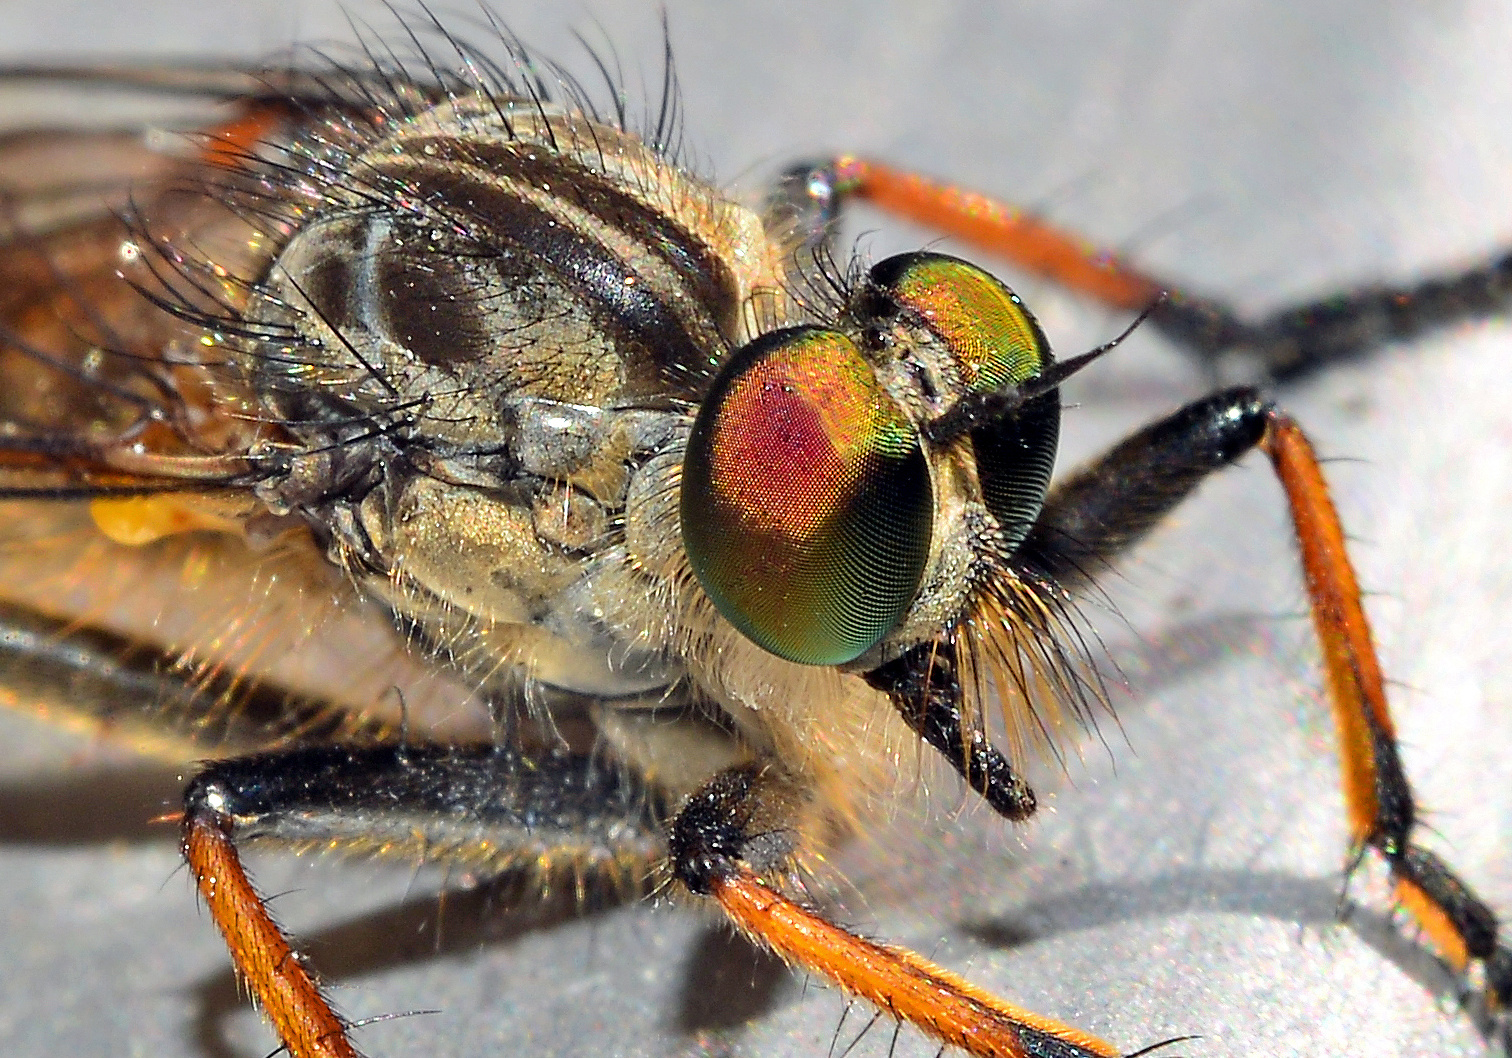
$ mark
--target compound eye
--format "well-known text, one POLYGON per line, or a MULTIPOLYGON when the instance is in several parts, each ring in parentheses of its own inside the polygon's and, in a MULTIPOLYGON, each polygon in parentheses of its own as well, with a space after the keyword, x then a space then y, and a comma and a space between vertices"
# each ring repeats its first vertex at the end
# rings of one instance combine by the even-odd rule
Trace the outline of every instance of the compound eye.
POLYGON ((919 590, 931 538, 933 505, 928 469, 916 431, 881 385, 856 345, 844 334, 812 327, 775 331, 738 350, 722 368, 694 423, 683 467, 680 508, 683 542, 695 574, 720 613, 758 645, 787 660, 814 665, 840 665, 864 653, 895 627, 919 590))
POLYGON ((989 392, 1033 378, 1051 361, 1048 343, 1034 318, 1016 295, 996 277, 967 261, 941 254, 913 253, 894 256, 877 264, 869 274, 873 284, 936 335, 948 347, 964 386, 972 392, 989 392))
MULTIPOLYGON (((876 289, 903 311, 904 315, 933 333, 949 352, 965 389, 984 394, 1017 385, 1040 374, 1053 360, 1048 343, 1036 321, 1017 296, 997 278, 968 262, 941 254, 915 253, 888 258, 874 267, 870 277, 876 289)), ((1053 389, 994 421, 971 431, 984 502, 999 524, 1006 549, 1019 547, 1042 509, 1056 455, 1060 410, 1059 393, 1053 389)))

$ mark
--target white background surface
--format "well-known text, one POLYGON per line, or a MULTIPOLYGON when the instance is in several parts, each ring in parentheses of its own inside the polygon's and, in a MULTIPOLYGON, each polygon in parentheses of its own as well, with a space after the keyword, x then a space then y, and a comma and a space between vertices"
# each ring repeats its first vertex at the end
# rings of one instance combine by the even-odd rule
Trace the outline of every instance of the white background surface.
MULTIPOLYGON (((1256 307, 1372 277, 1414 275, 1512 242, 1512 14, 1499 3, 1273 5, 1259 2, 1002 4, 902 3, 697 5, 672 1, 667 8, 695 158, 723 181, 756 186, 756 174, 794 157, 858 150, 1031 203, 1172 277, 1256 307)), ((1387 929, 1379 877, 1355 888, 1366 904, 1348 927, 1333 924, 1343 835, 1330 733, 1276 489, 1254 458, 1206 488, 1107 585, 1126 622, 1099 620, 1131 687, 1065 781, 1051 775, 1043 818, 1017 831, 946 796, 930 821, 903 818, 878 848, 853 848, 843 860, 858 888, 845 916, 871 934, 911 945, 1021 1004, 1076 1023, 1131 1050, 1176 1034, 1201 1034, 1167 1054, 1484 1054, 1435 965, 1387 929)), ((1279 393, 1336 463, 1330 468, 1371 603, 1411 773, 1440 850, 1507 916, 1512 908, 1512 677, 1503 646, 1512 564, 1505 542, 1512 509, 1511 329, 1467 325, 1279 393)), ((789 976, 688 910, 630 907, 581 922, 494 912, 467 898, 448 904, 438 943, 434 878, 407 870, 258 856, 253 866, 353 1017, 439 1008, 365 1029, 358 1041, 372 1055, 824 1054, 844 1006, 837 995, 789 976)), ((141 824, 177 794, 178 778, 9 715, 0 721, 0 1050, 9 1055, 260 1056, 274 1046, 238 997, 220 942, 195 901, 169 833, 141 824)), ((0 7, 2 56, 249 53, 347 33, 335 10, 278 3, 77 3, 40 12, 0 7)), ((1206 380, 1146 333, 1072 390, 1063 466, 1205 389, 1206 380)), ((660 58, 657 6, 603 3, 563 14, 524 4, 500 12, 525 37, 588 74, 567 29, 605 36, 654 83, 660 58)), ((1127 321, 1022 282, 1056 346, 1069 354, 1108 338, 1127 321)), ((872 252, 920 246, 931 236, 865 217, 872 252)), ((879 1024, 853 1054, 887 1054, 892 1029, 879 1024)), ((935 1048, 905 1030, 898 1053, 931 1055, 935 1048)), ((866 1018, 847 1019, 841 1048, 866 1018)))

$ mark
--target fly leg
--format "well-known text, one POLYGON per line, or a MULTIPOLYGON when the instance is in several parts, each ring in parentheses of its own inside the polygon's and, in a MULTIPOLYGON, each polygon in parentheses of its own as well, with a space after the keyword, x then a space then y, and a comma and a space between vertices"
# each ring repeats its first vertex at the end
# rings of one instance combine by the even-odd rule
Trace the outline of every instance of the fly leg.
POLYGON ((379 744, 313 746, 212 763, 186 789, 182 821, 182 848, 202 896, 228 945, 239 974, 262 1005, 291 1058, 356 1058, 347 1023, 335 1012, 241 866, 237 845, 246 840, 270 840, 299 849, 332 849, 406 856, 416 861, 461 865, 486 873, 529 867, 547 884, 565 877, 584 895, 589 884, 609 884, 624 892, 640 892, 666 852, 661 795, 638 778, 596 756, 544 751, 530 755, 495 745, 379 744))
POLYGON ((1456 322, 1504 313, 1512 306, 1512 254, 1505 254, 1462 270, 1398 286, 1381 285, 1340 292, 1272 312, 1257 319, 1246 318, 1223 303, 1146 274, 1114 252, 1095 245, 1030 213, 986 196, 864 159, 843 156, 828 162, 795 166, 780 178, 767 202, 768 223, 793 232, 812 248, 828 247, 844 202, 855 199, 936 229, 1117 310, 1139 312, 1166 295, 1150 314, 1151 323, 1204 364, 1214 368, 1234 357, 1250 364, 1261 377, 1286 380, 1456 322))
POLYGON ((1350 838, 1348 865, 1352 871, 1370 849, 1381 855, 1391 872, 1397 899, 1448 964, 1462 975, 1475 960, 1484 965, 1487 1009, 1497 1012, 1512 1002, 1512 949, 1497 940, 1497 917, 1441 859, 1415 844, 1417 806, 1401 760, 1379 665, 1342 530, 1315 453, 1298 425, 1252 389, 1239 387, 1193 403, 1126 440, 1053 491, 1040 518, 1019 554, 1027 575, 1042 578, 1049 590, 1091 578, 1169 512, 1205 477, 1256 447, 1267 453, 1286 494, 1295 531, 1337 731, 1350 838))
POLYGON ((941 754, 967 784, 1004 818, 1017 822, 1029 819, 1038 807, 1035 792, 1022 777, 1015 774, 1008 759, 991 743, 981 725, 962 715, 962 696, 953 645, 943 642, 929 642, 913 648, 863 675, 870 685, 888 694, 907 725, 941 754))
POLYGON ((184 670, 180 654, 103 630, 52 617, 20 604, 0 602, 0 701, 20 703, 39 713, 62 716, 94 729, 130 735, 137 746, 179 761, 197 756, 250 752, 278 745, 318 741, 375 741, 392 735, 392 725, 352 713, 318 697, 302 695, 217 672, 206 674, 184 670))
POLYGON ((821 976, 941 1042, 979 1058, 1114 1058, 1121 1052, 1108 1043, 1072 1027, 1010 1005, 909 950, 866 940, 838 926, 782 894, 762 877, 782 870, 795 846, 791 823, 805 802, 800 786, 774 768, 757 764, 727 769, 714 777, 684 805, 669 830, 669 855, 672 874, 693 893, 713 898, 742 933, 791 964, 821 976))

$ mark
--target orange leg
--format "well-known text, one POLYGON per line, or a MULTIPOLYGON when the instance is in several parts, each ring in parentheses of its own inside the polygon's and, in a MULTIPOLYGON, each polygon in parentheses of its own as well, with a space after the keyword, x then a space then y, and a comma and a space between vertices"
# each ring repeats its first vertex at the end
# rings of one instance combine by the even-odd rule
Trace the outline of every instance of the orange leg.
POLYGON ((1497 941, 1496 916, 1441 860, 1413 843, 1417 808, 1401 760, 1380 669, 1343 532, 1316 455, 1299 426, 1250 388, 1226 391, 1192 404, 1130 438, 1052 491, 1041 518, 1021 551, 1028 566, 1061 586, 1074 581, 1086 570, 1101 568, 1174 508, 1205 477, 1258 446, 1269 456, 1289 504, 1338 736, 1343 794, 1348 820, 1351 867, 1372 848, 1386 861, 1402 907, 1453 969, 1463 971, 1476 959, 1485 963, 1487 1000, 1492 1007, 1505 1006, 1512 994, 1512 950, 1497 941))
POLYGON ((795 966, 820 976, 943 1044, 979 1058, 1028 1058, 1050 1054, 1067 1058, 1115 1058, 1123 1052, 1111 1044, 1078 1029, 1005 1002, 909 950, 866 940, 795 903, 757 876, 745 857, 760 848, 761 867, 780 867, 790 854, 781 820, 796 790, 781 774, 758 766, 739 766, 716 775, 686 803, 670 827, 669 854, 673 875, 691 892, 711 897, 745 935, 795 966))
POLYGON ((229 827, 206 815, 185 815, 182 848, 200 892, 225 939, 240 976, 263 1007, 291 1058, 360 1058, 346 1036, 346 1023, 335 1014, 308 970, 272 918, 241 865, 239 856, 228 834, 229 827))
POLYGON ((1396 851, 1412 821, 1392 817, 1402 809, 1390 802, 1400 798, 1410 807, 1410 799, 1396 754, 1395 733, 1368 624, 1360 602, 1360 592, 1346 549, 1344 535, 1314 451, 1299 427, 1284 415, 1274 414, 1261 446, 1270 457, 1290 505, 1339 739, 1343 786, 1352 843, 1357 849, 1383 842, 1388 856, 1396 851))
POLYGON ((1074 1058, 1117 1058, 1121 1053, 1116 1047, 1087 1033, 1004 1002, 911 951, 863 939, 831 923, 776 892, 746 870, 712 879, 711 895, 743 932, 793 965, 829 978, 846 991, 917 1027, 944 1044, 983 1058, 1028 1058, 1032 1055, 1054 1054, 1074 1058))
POLYGON ((979 193, 936 182, 925 177, 854 157, 843 157, 834 164, 835 191, 842 196, 850 194, 900 216, 940 230, 1072 290, 1082 292, 1111 307, 1137 311, 1150 306, 1166 289, 1164 284, 1137 271, 1114 254, 1026 212, 979 193))
POLYGON ((211 763, 189 786, 184 800, 182 848, 201 895, 226 942, 239 975, 263 1007, 291 1058, 358 1058, 348 1035, 352 1025, 338 1015, 273 918, 241 866, 234 838, 248 833, 293 845, 373 851, 457 864, 491 875, 526 866, 546 882, 558 875, 577 884, 583 897, 590 881, 622 896, 640 894, 648 867, 664 849, 658 794, 638 780, 596 756, 556 754, 529 756, 496 745, 452 746, 414 742, 309 745, 211 763))
POLYGON ((1473 959, 1486 962, 1486 993, 1489 1006, 1500 1009, 1512 998, 1512 951, 1498 943, 1496 916, 1439 858, 1410 842, 1417 810, 1400 758, 1382 679, 1341 526, 1321 474, 1317 458, 1299 427, 1286 416, 1274 413, 1262 446, 1270 457, 1286 493, 1292 512, 1339 737, 1344 793, 1356 855, 1374 847, 1390 866, 1398 902, 1454 971, 1464 973, 1473 959))
POLYGON ((1217 299, 1198 295, 1184 285, 1150 276, 1109 250, 992 197, 864 159, 844 156, 824 164, 795 167, 780 181, 769 202, 775 224, 794 224, 810 241, 821 242, 830 236, 838 210, 850 199, 866 201, 893 214, 932 227, 1117 310, 1134 312, 1147 308, 1163 293, 1167 297, 1150 313, 1151 324, 1203 363, 1239 357, 1262 375, 1277 379, 1292 378, 1456 322, 1503 314, 1512 308, 1512 253, 1464 269, 1400 286, 1379 286, 1334 292, 1251 319, 1242 316, 1217 299))

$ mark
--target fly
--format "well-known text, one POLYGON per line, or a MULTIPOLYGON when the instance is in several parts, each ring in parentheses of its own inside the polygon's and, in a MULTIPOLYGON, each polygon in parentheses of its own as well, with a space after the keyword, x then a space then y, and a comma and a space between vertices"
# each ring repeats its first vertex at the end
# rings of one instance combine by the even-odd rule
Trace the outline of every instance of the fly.
POLYGON ((213 77, 184 72, 173 85, 227 100, 228 117, 169 151, 106 132, 75 145, 118 152, 118 193, 101 212, 97 189, 32 188, 13 204, 7 258, 19 276, 4 310, 3 489, 18 504, 12 552, 26 565, 9 602, 14 681, 36 704, 217 758, 190 782, 178 820, 191 873, 238 966, 292 1055, 353 1054, 352 1028, 331 1006, 239 865, 243 841, 378 852, 484 875, 517 872, 580 897, 653 891, 715 905, 754 942, 948 1045, 974 1054, 1112 1056, 1159 1040, 1108 1041, 975 989, 929 960, 838 927, 803 899, 803 877, 934 760, 1004 819, 1028 820, 1039 806, 1023 768, 1032 748, 1053 752, 1106 706, 1075 595, 1210 475, 1258 447, 1274 465, 1292 511, 1339 730, 1352 864, 1377 856, 1404 907, 1454 970, 1477 973, 1493 1010, 1512 994, 1512 961, 1488 907, 1424 846, 1364 612, 1318 463, 1301 428, 1254 388, 1228 388, 1173 412, 1052 487, 1064 383, 1114 347, 1059 359, 1019 296, 979 265, 935 251, 838 264, 833 235, 844 204, 859 199, 942 229, 1130 314, 1208 358, 1243 354, 1283 377, 1506 304, 1506 260, 1404 288, 1352 292, 1255 320, 1168 284, 993 200, 867 159, 842 156, 794 166, 757 208, 725 196, 675 163, 671 104, 641 133, 569 81, 552 93, 517 46, 502 64, 446 36, 423 77, 389 64, 213 77), (333 673, 278 665, 280 643, 319 635, 342 620, 383 660, 386 683, 426 676, 461 730, 439 734, 372 707, 377 694, 333 673), (233 596, 259 599, 243 640, 224 645, 124 633, 113 603, 155 589, 188 629, 233 596), (78 607, 59 598, 106 570, 120 583, 78 607))

